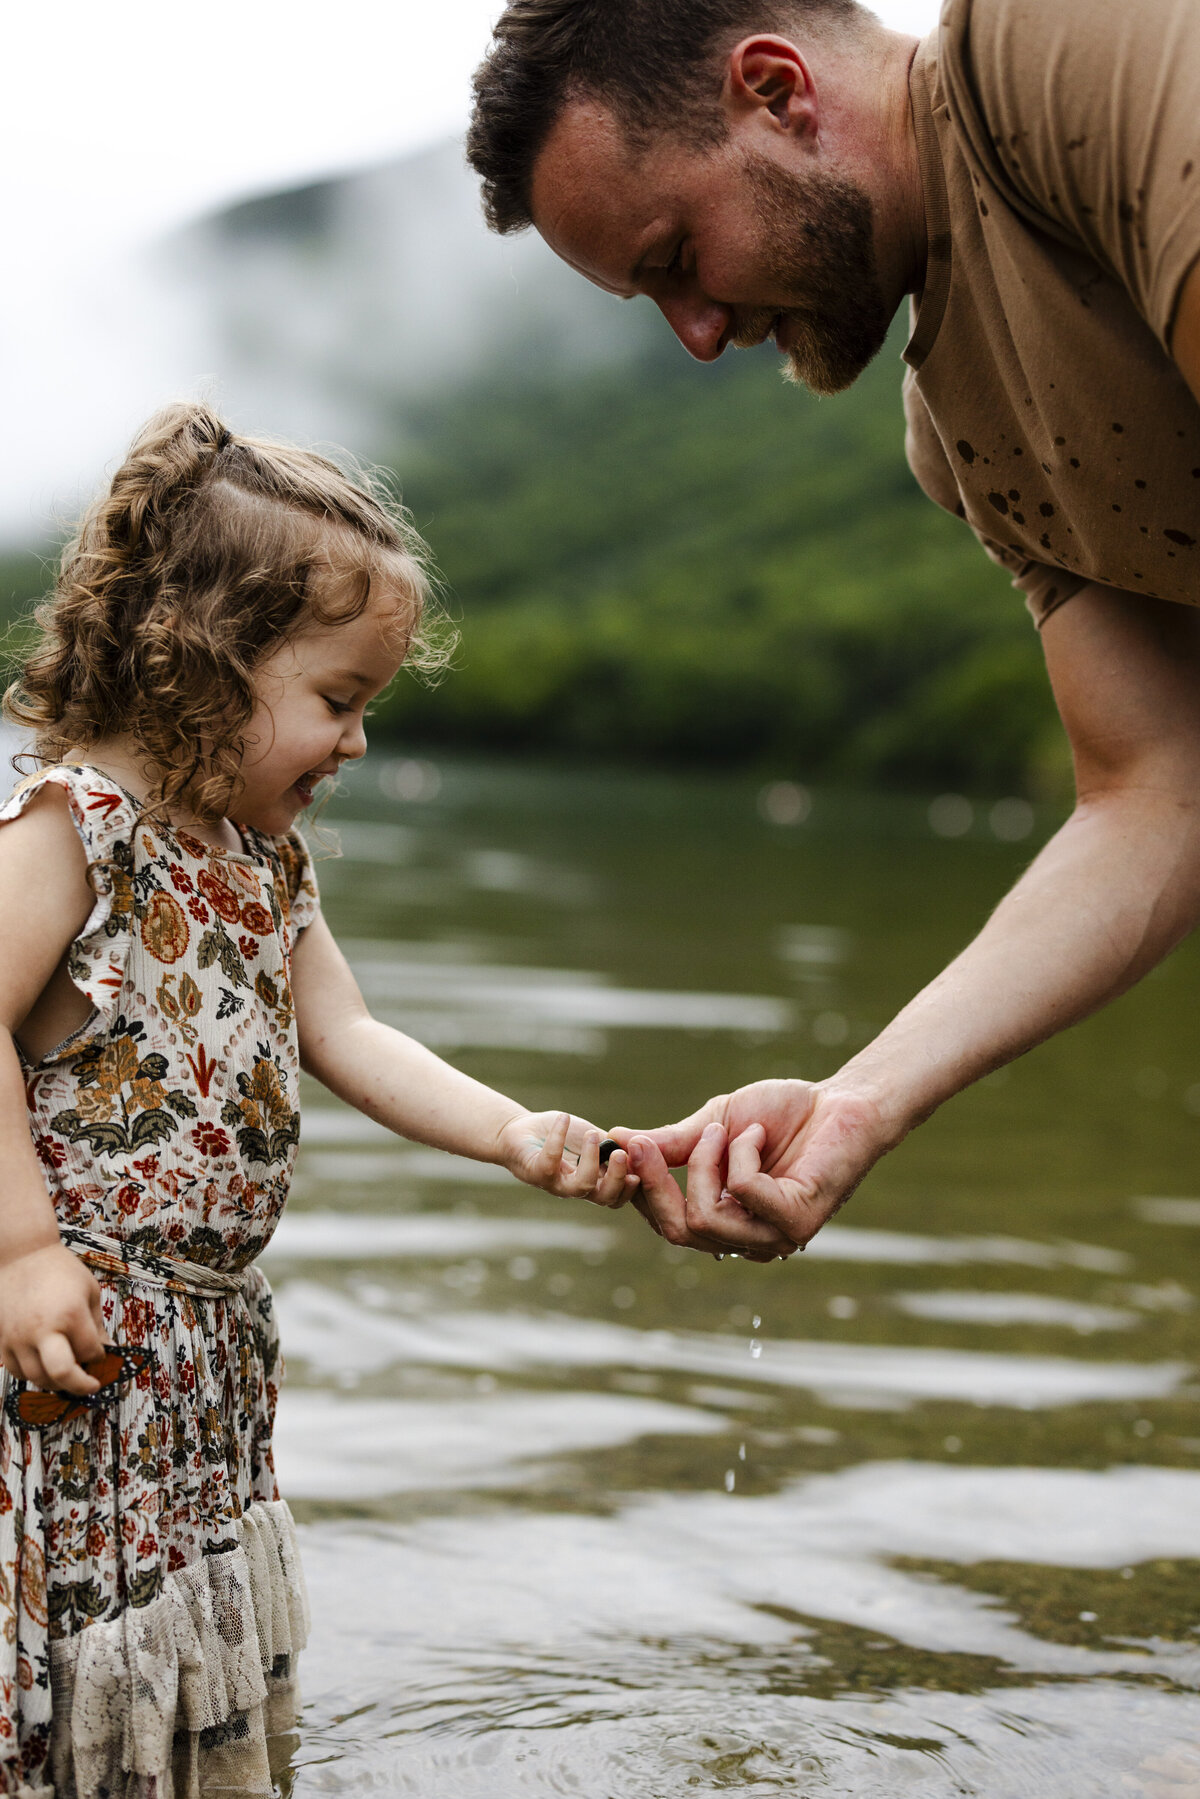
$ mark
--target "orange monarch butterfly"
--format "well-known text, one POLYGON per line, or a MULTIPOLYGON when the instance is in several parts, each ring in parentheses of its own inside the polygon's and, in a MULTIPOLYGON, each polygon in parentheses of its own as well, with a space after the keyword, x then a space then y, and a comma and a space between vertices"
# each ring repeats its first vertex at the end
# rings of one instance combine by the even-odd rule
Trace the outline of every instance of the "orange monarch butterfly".
POLYGON ((150 1354, 144 1349, 115 1344, 109 1346, 98 1356, 83 1364, 84 1371, 102 1383, 95 1393, 79 1395, 64 1391, 11 1387, 4 1405, 10 1421, 19 1428, 40 1428, 74 1418, 105 1404, 115 1396, 115 1388, 150 1367, 150 1354))

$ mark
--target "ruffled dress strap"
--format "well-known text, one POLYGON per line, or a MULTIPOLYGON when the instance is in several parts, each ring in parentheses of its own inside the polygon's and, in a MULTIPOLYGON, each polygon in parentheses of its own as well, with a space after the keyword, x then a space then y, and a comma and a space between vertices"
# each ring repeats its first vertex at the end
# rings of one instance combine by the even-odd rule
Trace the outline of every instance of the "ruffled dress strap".
POLYGON ((138 821, 136 801, 108 776, 86 765, 56 764, 43 768, 21 782, 0 809, 0 826, 21 816, 35 796, 49 786, 63 789, 70 815, 87 857, 87 879, 95 898, 89 917, 68 951, 67 966, 72 982, 95 1009, 91 1020, 41 1059, 44 1066, 76 1054, 111 1024, 118 1007, 130 953, 134 926, 133 841, 138 821))

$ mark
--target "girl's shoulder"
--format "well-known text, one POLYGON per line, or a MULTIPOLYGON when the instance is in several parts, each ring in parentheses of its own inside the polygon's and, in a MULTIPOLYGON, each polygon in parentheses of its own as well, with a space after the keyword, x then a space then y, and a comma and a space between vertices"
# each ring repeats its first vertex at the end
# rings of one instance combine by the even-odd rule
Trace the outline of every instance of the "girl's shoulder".
POLYGON ((138 803, 112 777, 85 763, 58 763, 45 766, 20 780, 0 809, 0 825, 22 817, 36 797, 51 787, 63 793, 71 820, 85 848, 89 863, 126 859, 138 822, 138 803))

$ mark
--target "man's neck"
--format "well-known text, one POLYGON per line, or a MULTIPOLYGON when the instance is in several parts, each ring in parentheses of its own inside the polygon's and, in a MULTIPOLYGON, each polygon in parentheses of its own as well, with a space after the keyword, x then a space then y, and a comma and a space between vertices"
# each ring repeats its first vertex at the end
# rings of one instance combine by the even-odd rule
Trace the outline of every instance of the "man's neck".
POLYGON ((880 28, 846 50, 855 63, 834 85, 835 92, 847 97, 844 115, 829 122, 840 141, 840 161, 843 171, 861 183, 871 200, 875 219, 875 250, 881 288, 891 308, 898 309, 906 296, 924 287, 928 241, 923 190, 909 79, 919 39, 880 28))

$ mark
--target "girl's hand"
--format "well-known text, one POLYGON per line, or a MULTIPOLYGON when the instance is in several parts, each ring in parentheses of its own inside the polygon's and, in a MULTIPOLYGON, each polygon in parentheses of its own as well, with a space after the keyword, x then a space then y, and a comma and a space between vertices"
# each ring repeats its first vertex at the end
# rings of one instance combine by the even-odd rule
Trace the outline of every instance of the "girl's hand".
POLYGON ((579 1198, 614 1209, 623 1205, 638 1190, 638 1179, 629 1170, 625 1150, 615 1150, 604 1169, 598 1156, 603 1133, 566 1113, 537 1114, 521 1114, 502 1128, 498 1146, 498 1160, 524 1182, 563 1197, 579 1198))
POLYGON ((9 1373, 40 1387, 61 1389, 82 1396, 98 1391, 99 1383, 80 1365, 102 1353, 105 1347, 100 1287, 84 1263, 58 1242, 28 1252, 0 1265, 0 1360, 9 1373))

